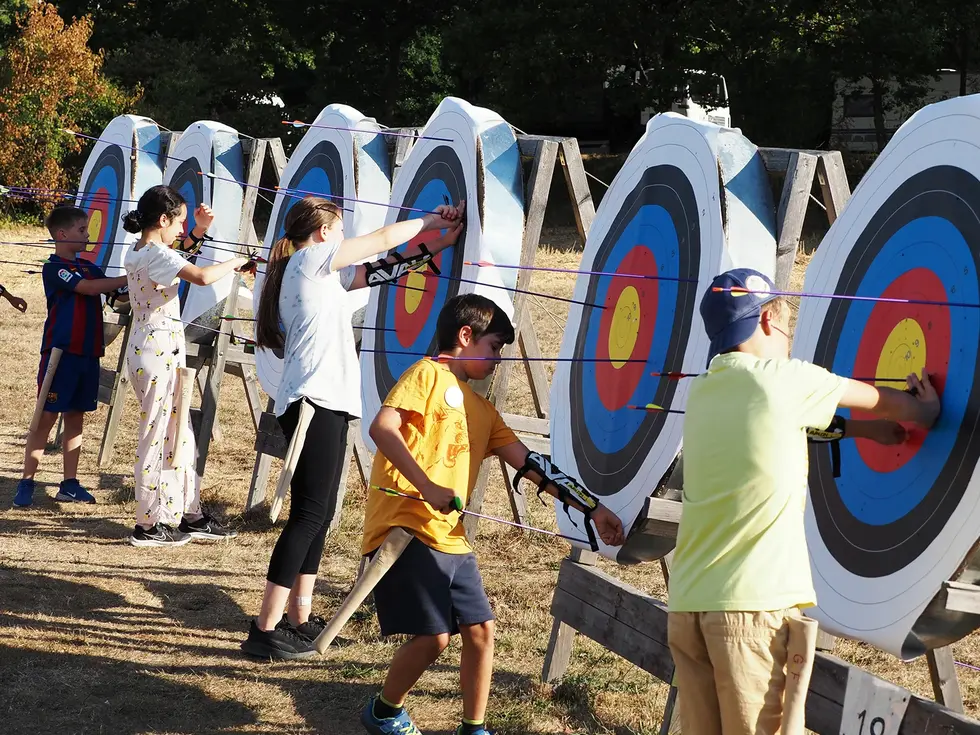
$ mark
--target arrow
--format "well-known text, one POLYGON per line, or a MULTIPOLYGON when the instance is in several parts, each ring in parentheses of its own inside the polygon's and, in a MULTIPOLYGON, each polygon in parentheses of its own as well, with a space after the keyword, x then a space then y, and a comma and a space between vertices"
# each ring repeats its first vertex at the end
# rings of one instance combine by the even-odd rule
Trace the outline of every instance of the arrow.
POLYGON ((295 120, 293 121, 281 121, 283 125, 299 128, 305 127, 314 128, 337 130, 343 131, 385 135, 397 137, 404 137, 416 139, 432 140, 444 142, 455 142, 451 139, 427 136, 417 135, 409 133, 402 133, 394 131, 382 130, 378 131, 326 125, 304 122, 295 120))
POLYGON ((712 287, 712 292, 730 292, 737 296, 752 294, 792 297, 803 297, 881 303, 889 303, 969 308, 980 308, 980 303, 959 302, 916 299, 909 299, 885 297, 875 297, 840 294, 824 294, 774 290, 770 291, 751 290, 740 287, 712 287))
POLYGON ((62 131, 73 136, 96 142, 103 142, 109 145, 113 145, 130 150, 148 153, 149 155, 159 157, 161 156, 166 159, 181 162, 189 159, 180 159, 167 155, 163 154, 159 151, 153 151, 146 149, 127 145, 89 135, 63 128, 62 131))
MULTIPOLYGON (((454 496, 453 509, 463 515, 468 515, 520 529, 563 539, 583 544, 591 543, 586 539, 566 535, 532 526, 522 524, 464 509, 460 497, 454 496)), ((410 495, 391 489, 371 484, 372 488, 380 491, 387 495, 413 500, 425 503, 423 498, 410 495)))
POLYGON ((81 196, 83 202, 87 200, 91 202, 112 202, 137 203, 139 200, 105 196, 98 194, 85 194, 68 190, 54 189, 20 189, 12 187, 0 186, 0 195, 10 198, 29 200, 45 198, 77 199, 81 196))
POLYGON ((286 187, 281 187, 277 186, 275 190, 299 194, 308 195, 326 198, 338 199, 352 202, 398 209, 426 214, 433 214, 438 215, 438 212, 412 207, 379 202, 327 194, 299 189, 286 187))
POLYGON ((637 279, 698 283, 698 278, 685 278, 640 274, 569 269, 545 267, 541 266, 527 266, 498 264, 486 261, 467 261, 463 264, 479 267, 491 267, 505 269, 565 273, 579 275, 590 275, 637 279))

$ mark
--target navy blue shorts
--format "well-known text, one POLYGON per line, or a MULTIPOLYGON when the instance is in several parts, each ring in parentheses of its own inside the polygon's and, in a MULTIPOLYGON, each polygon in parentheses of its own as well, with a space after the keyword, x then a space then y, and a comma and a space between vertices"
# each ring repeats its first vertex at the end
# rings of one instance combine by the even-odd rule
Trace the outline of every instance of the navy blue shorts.
MULTIPOLYGON (((43 410, 55 413, 78 412, 91 412, 97 410, 100 378, 100 361, 98 357, 76 355, 65 352, 60 359, 43 410)), ((50 353, 42 353, 37 380, 39 391, 48 365, 50 353)))
POLYGON ((457 634, 461 625, 472 625, 495 620, 484 589, 475 554, 449 554, 431 549, 416 538, 411 541, 401 556, 374 589, 374 599, 382 635, 435 635, 443 633, 457 634))

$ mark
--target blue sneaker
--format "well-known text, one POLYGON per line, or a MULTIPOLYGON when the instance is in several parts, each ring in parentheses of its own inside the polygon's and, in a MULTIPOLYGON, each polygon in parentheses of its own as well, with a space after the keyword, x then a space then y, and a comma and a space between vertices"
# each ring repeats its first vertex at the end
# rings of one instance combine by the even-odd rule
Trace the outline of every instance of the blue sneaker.
MULTIPOLYGON (((472 731, 471 735, 494 735, 482 725, 478 730, 472 731)), ((455 731, 456 735, 463 735, 464 729, 464 725, 460 724, 455 731)))
POLYGON ((35 482, 33 479, 25 478, 20 480, 17 486, 16 493, 13 502, 14 507, 26 508, 31 506, 33 502, 33 497, 35 489, 35 482))
POLYGON ((423 735, 415 725, 404 708, 398 716, 391 718, 377 718, 374 714, 374 705, 377 697, 372 697, 362 712, 361 721, 368 733, 372 735, 423 735))
POLYGON ((70 479, 61 482, 59 491, 55 499, 62 502, 76 502, 93 504, 96 503, 95 497, 82 487, 77 479, 70 479))

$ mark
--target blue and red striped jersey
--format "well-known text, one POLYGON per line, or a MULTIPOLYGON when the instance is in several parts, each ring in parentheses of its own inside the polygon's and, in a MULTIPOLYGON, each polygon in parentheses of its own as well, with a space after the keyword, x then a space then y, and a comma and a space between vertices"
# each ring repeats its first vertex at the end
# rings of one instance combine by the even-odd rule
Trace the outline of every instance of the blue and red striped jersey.
POLYGON ((42 268, 42 277, 48 309, 41 344, 42 353, 57 347, 70 354, 99 357, 104 356, 103 315, 103 304, 101 295, 82 295, 75 292, 77 285, 83 280, 106 278, 104 271, 86 261, 70 261, 53 254, 42 268))

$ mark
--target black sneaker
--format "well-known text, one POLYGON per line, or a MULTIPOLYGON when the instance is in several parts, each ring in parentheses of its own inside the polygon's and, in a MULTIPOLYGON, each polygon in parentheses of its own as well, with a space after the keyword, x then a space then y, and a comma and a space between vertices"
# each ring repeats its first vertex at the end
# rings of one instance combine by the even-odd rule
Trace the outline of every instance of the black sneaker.
POLYGON ((323 618, 319 616, 311 616, 308 621, 297 626, 293 626, 288 620, 288 616, 284 614, 276 628, 289 628, 311 642, 315 640, 327 625, 327 621, 323 618))
POLYGON ((292 628, 279 625, 272 631, 261 631, 254 620, 251 623, 248 638, 240 646, 242 651, 251 656, 266 659, 294 660, 311 658, 318 653, 312 643, 292 628))
POLYGON ((213 540, 228 539, 237 537, 238 532, 232 529, 226 528, 210 515, 204 514, 201 518, 193 522, 189 522, 184 518, 182 518, 178 527, 179 531, 188 535, 193 538, 213 540))
POLYGON ((148 530, 139 525, 136 525, 130 540, 131 545, 139 547, 152 547, 181 546, 191 542, 191 536, 165 524, 158 523, 148 530))

